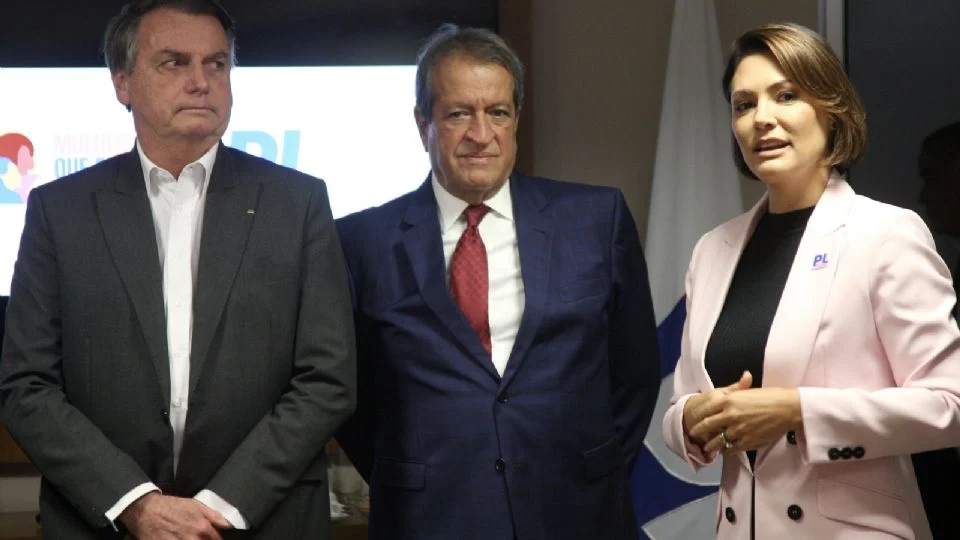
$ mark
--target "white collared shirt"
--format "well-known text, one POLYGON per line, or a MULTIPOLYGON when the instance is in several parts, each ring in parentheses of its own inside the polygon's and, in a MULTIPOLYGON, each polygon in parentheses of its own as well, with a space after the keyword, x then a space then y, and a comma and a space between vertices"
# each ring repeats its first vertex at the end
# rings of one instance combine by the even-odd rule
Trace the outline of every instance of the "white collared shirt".
POLYGON ((183 441, 189 393, 190 360, 193 320, 193 292, 195 287, 205 198, 210 175, 215 161, 217 149, 216 144, 197 161, 187 165, 176 179, 167 171, 157 166, 142 152, 138 143, 137 147, 144 173, 147 191, 152 211, 160 263, 163 273, 163 292, 167 329, 167 344, 170 368, 170 391, 169 416, 174 436, 174 470, 177 470, 183 441))
MULTIPOLYGON (((479 223, 478 230, 487 252, 489 290, 488 297, 488 311, 493 363, 499 375, 503 375, 517 335, 525 304, 524 287, 521 272, 519 252, 509 178, 499 191, 484 203, 491 209, 479 223)), ((463 213, 468 203, 450 194, 433 178, 432 187, 437 201, 447 280, 449 286, 451 257, 466 227, 466 219, 463 213)))
MULTIPOLYGON (((177 470, 182 446, 189 400, 190 360, 193 323, 193 300, 197 272, 206 193, 217 154, 217 143, 196 161, 185 166, 178 178, 156 165, 145 155, 138 141, 136 146, 140 159, 152 214, 160 264, 162 268, 164 308, 167 326, 166 331, 170 371, 170 390, 169 419, 173 434, 174 471, 177 470)), ((209 490, 202 490, 195 498, 223 515, 236 529, 247 529, 245 520, 237 509, 209 490)), ((159 488, 154 483, 145 483, 128 492, 105 514, 112 523, 131 504, 140 497, 159 488)))

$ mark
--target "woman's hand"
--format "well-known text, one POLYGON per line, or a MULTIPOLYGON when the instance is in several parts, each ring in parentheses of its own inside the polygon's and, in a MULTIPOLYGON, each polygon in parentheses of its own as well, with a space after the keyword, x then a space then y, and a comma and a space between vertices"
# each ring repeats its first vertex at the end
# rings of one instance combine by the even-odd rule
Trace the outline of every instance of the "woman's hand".
POLYGON ((772 443, 783 437, 789 431, 799 429, 802 425, 799 390, 790 388, 758 388, 728 393, 722 396, 707 413, 702 416, 702 420, 690 428, 690 436, 695 440, 699 439, 708 441, 702 448, 707 452, 720 451, 727 453, 740 451, 755 450, 772 443))
POLYGON ((714 433, 707 431, 705 426, 695 432, 694 427, 702 424, 704 420, 723 408, 726 397, 732 393, 749 389, 752 384, 752 375, 746 370, 740 380, 732 385, 696 395, 690 398, 685 404, 683 411, 683 425, 684 431, 691 440, 702 448, 712 439, 720 434, 719 430, 714 433))

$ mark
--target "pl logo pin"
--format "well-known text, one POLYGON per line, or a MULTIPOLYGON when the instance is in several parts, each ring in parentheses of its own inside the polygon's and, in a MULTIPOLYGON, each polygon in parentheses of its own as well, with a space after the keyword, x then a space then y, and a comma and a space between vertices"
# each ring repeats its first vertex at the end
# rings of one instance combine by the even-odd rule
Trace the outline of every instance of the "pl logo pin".
POLYGON ((827 253, 824 253, 815 255, 813 262, 812 269, 815 270, 819 270, 827 267, 829 263, 827 253))

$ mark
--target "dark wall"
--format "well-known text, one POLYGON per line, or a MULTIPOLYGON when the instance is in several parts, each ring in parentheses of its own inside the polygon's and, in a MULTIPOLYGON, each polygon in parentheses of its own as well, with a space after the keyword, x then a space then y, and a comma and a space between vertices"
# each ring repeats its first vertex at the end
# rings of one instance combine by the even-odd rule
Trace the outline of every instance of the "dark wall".
POLYGON ((865 159, 853 170, 851 179, 856 191, 877 199, 922 211, 918 201, 921 184, 917 171, 917 155, 923 138, 938 127, 960 120, 960 2, 953 0, 922 0, 907 2, 900 0, 846 0, 846 61, 851 78, 864 99, 870 133, 869 149, 865 159))
MULTIPOLYGON (((241 64, 250 66, 412 64, 423 38, 443 22, 454 22, 461 25, 497 28, 497 0, 473 0, 466 2, 443 0, 221 0, 238 24, 238 57, 241 64)), ((64 0, 3 0, 0 12, 3 23, 0 33, 0 67, 56 66, 86 67, 103 65, 98 49, 106 21, 126 2, 121 0, 68 1, 64 0)))

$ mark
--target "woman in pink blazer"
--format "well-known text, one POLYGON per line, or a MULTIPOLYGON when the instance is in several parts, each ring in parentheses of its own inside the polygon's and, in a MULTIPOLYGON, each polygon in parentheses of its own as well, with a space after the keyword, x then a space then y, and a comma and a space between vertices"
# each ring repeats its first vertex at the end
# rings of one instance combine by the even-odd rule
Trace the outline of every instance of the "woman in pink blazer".
POLYGON ((719 539, 926 539, 931 537, 908 454, 960 444, 960 332, 950 313, 955 300, 950 276, 924 224, 913 212, 857 196, 842 176, 863 151, 866 135, 864 108, 838 60, 818 35, 795 25, 769 25, 747 32, 735 42, 722 85, 731 107, 735 157, 741 171, 765 183, 768 192, 752 210, 703 235, 693 253, 686 281, 687 316, 672 402, 663 424, 666 443, 695 469, 723 457, 717 524, 719 539))

